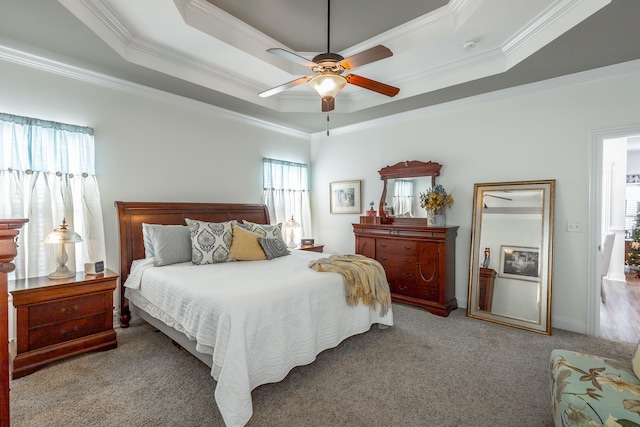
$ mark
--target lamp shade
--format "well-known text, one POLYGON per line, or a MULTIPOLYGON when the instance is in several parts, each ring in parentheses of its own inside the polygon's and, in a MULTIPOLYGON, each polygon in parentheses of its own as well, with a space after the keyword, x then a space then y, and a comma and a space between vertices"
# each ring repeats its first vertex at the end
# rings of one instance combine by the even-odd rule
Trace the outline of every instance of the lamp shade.
POLYGON ((50 279, 61 279, 71 277, 75 275, 75 271, 69 269, 67 265, 68 256, 66 252, 66 244, 70 243, 73 244, 83 241, 80 235, 67 228, 66 219, 63 219, 62 225, 47 235, 43 242, 49 244, 58 244, 56 249, 58 250, 57 259, 58 266, 55 271, 48 275, 50 279))
POLYGON ((324 99, 333 99, 346 84, 347 82, 346 78, 338 74, 330 73, 324 73, 326 74, 321 74, 314 77, 309 81, 309 85, 324 99))
POLYGON ((63 222, 61 226, 50 233, 46 237, 43 241, 43 243, 77 243, 83 241, 80 235, 69 229, 66 223, 66 219, 63 219, 63 222))

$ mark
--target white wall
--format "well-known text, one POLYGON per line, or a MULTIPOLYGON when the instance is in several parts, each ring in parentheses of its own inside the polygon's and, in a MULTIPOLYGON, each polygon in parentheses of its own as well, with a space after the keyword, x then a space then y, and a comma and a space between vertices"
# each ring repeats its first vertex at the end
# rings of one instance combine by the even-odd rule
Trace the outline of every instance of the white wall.
POLYGON ((262 157, 270 157, 299 162, 309 163, 309 139, 307 135, 277 132, 194 102, 156 91, 133 88, 141 93, 135 94, 87 83, 0 61, 0 111, 8 113, 92 127, 95 131, 96 149, 96 172, 101 193, 107 252, 106 267, 119 272, 119 247, 115 201, 166 201, 262 203, 262 157))
POLYGON ((378 200, 382 185, 377 172, 382 167, 406 160, 436 161, 444 165, 437 182, 453 193, 455 201, 447 213, 447 224, 459 226, 456 253, 456 296, 461 306, 466 304, 468 280, 473 192, 474 183, 548 179, 557 179, 554 229, 553 326, 585 333, 587 318, 587 264, 595 258, 587 250, 590 131, 627 126, 640 122, 640 73, 636 69, 625 74, 554 88, 550 85, 532 85, 534 90, 515 89, 456 103, 425 110, 421 115, 412 113, 402 120, 382 119, 372 127, 359 126, 353 131, 334 132, 329 138, 320 133, 313 136, 312 149, 315 239, 325 244, 328 252, 354 252, 354 240, 351 223, 359 221, 357 215, 329 215, 328 182, 359 179, 362 183, 363 201, 378 200), (583 225, 583 233, 566 233, 566 221, 579 222, 583 225), (502 100, 499 95, 514 95, 502 100))
POLYGON ((311 163, 313 236, 329 252, 354 252, 354 238, 351 224, 359 219, 358 215, 329 214, 329 182, 362 179, 363 211, 371 200, 378 202, 382 187, 377 170, 404 160, 435 160, 443 165, 438 182, 454 195, 455 203, 447 213, 448 224, 459 225, 456 255, 456 297, 463 307, 466 303, 474 183, 545 179, 557 179, 553 292, 554 327, 584 332, 586 320, 586 264, 593 259, 586 251, 587 233, 566 233, 566 221, 578 221, 587 229, 588 209, 589 137, 591 131, 637 124, 640 120, 640 72, 634 70, 624 74, 554 89, 541 86, 531 93, 514 90, 437 107, 332 132, 332 136, 314 135, 310 147, 308 135, 280 132, 197 103, 134 87, 132 92, 106 87, 7 62, 0 61, 0 111, 93 127, 96 135, 97 165, 107 240, 107 267, 118 271, 118 254, 115 201, 203 201, 259 203, 261 199, 261 158, 265 156, 311 163))

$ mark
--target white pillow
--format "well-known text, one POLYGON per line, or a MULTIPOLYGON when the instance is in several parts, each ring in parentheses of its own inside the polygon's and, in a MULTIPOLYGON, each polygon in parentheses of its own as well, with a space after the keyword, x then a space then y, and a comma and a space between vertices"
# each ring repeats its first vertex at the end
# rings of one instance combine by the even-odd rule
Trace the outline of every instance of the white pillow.
POLYGON ((151 240, 151 236, 150 225, 153 224, 142 223, 143 242, 145 250, 145 258, 150 258, 154 257, 154 250, 153 245, 151 240))
MULTIPOLYGON (((189 228, 186 226, 178 225, 143 224, 143 240, 144 238, 144 230, 146 229, 148 239, 150 243, 150 251, 155 259, 154 266, 163 266, 177 263, 190 261, 192 258, 192 247, 189 228)), ((148 258, 148 253, 145 240, 145 250, 148 258)))
POLYGON ((229 258, 229 253, 232 242, 232 225, 236 221, 230 221, 218 223, 213 223, 197 220, 185 219, 190 231, 191 248, 192 256, 191 260, 194 265, 199 265, 226 262, 229 258))

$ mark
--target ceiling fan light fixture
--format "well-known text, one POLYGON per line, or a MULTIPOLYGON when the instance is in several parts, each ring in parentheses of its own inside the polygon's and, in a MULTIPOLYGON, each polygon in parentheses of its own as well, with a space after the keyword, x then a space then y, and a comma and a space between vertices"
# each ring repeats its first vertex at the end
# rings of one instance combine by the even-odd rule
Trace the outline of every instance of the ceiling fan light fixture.
POLYGON ((334 99, 339 92, 347 83, 347 79, 341 75, 330 73, 316 75, 310 80, 309 85, 324 99, 334 99))

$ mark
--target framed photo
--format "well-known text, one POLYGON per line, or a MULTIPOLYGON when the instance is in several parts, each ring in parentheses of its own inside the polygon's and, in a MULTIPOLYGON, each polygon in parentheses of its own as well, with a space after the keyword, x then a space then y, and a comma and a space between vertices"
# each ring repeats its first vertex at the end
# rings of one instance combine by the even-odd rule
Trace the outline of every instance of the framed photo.
POLYGON ((540 274, 539 267, 539 249, 530 247, 506 246, 502 244, 501 249, 499 272, 499 276, 507 278, 534 281, 539 281, 540 274))
POLYGON ((357 214, 361 213, 361 181, 357 180, 358 181, 352 181, 334 182, 330 183, 330 213, 334 213, 357 214))

